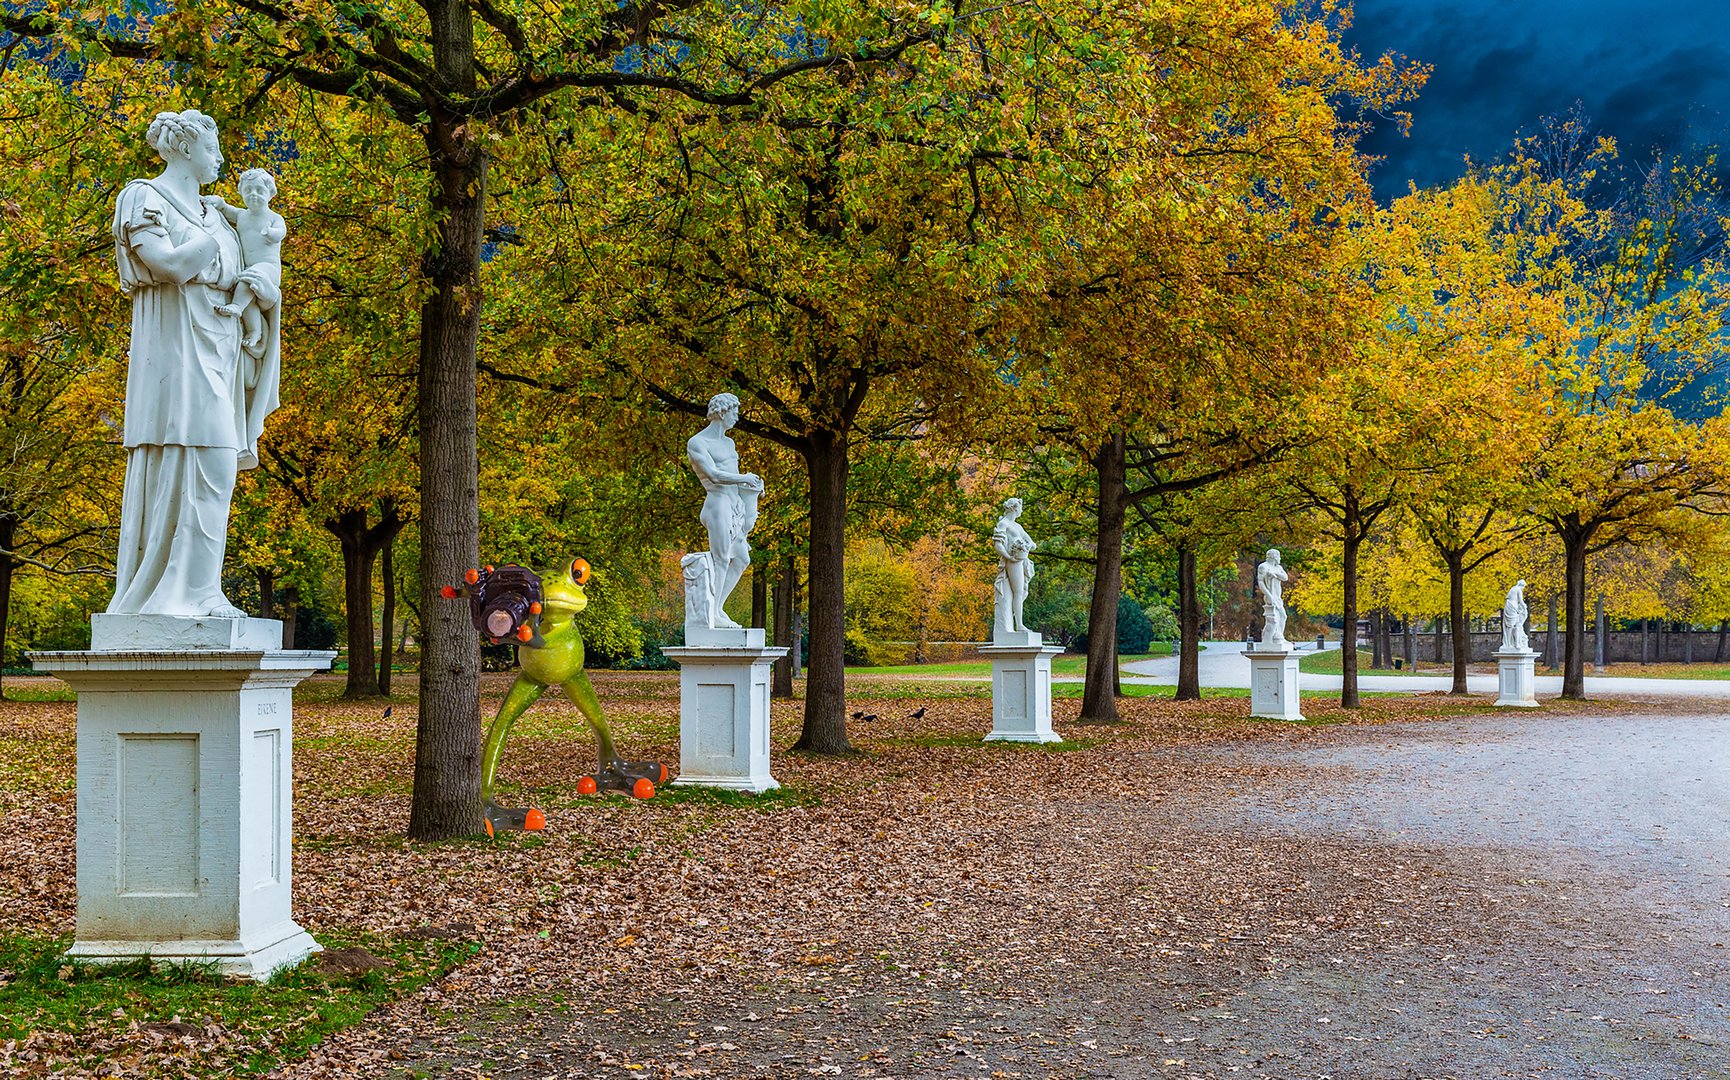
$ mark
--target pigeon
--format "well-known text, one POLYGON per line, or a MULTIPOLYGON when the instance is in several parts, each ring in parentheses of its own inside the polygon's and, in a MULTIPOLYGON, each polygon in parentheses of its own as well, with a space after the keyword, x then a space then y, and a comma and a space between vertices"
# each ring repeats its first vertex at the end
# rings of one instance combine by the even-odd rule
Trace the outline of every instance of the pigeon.
POLYGON ((923 706, 907 716, 907 719, 914 720, 922 719, 926 714, 927 708, 923 706))

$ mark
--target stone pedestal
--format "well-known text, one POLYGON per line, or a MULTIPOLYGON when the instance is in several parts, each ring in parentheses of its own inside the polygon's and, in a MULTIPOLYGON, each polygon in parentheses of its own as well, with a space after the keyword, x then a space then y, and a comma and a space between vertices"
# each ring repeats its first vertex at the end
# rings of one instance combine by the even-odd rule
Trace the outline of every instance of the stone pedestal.
POLYGON ((982 646, 979 651, 991 660, 992 668, 993 729, 984 740, 1045 743, 1062 741, 1052 726, 1051 693, 1051 659, 1062 651, 1057 647, 1044 647, 1040 633, 1028 631, 1013 632, 997 631, 991 646, 982 646))
POLYGON ((1498 662, 1498 696, 1493 705, 1500 707, 1536 708, 1539 704, 1535 696, 1535 664, 1538 653, 1530 650, 1502 650, 1492 654, 1498 662))
POLYGON ((1244 652, 1251 665, 1251 717, 1302 722, 1299 694, 1299 657, 1288 648, 1270 648, 1258 646, 1244 652))
POLYGON ((157 961, 215 963, 221 971, 262 981, 320 949, 291 916, 292 688, 313 672, 328 669, 335 653, 234 647, 236 643, 281 642, 281 624, 274 620, 97 615, 92 638, 110 647, 88 651, 31 653, 36 669, 59 676, 77 692, 77 915, 72 957, 99 962, 149 957, 157 961), (168 647, 143 648, 155 629, 168 647))
POLYGON ((662 653, 680 663, 680 774, 673 782, 675 786, 706 786, 759 793, 780 787, 770 774, 769 733, 771 667, 788 649, 764 645, 764 631, 759 628, 694 630, 687 626, 687 646, 665 648, 662 653))

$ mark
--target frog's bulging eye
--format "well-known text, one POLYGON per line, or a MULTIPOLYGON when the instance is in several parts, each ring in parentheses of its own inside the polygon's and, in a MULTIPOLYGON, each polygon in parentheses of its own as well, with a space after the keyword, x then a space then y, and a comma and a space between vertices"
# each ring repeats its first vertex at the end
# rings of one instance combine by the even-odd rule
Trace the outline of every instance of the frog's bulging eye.
POLYGON ((579 585, 586 585, 591 575, 590 565, 585 559, 579 558, 573 561, 570 568, 572 579, 579 585))

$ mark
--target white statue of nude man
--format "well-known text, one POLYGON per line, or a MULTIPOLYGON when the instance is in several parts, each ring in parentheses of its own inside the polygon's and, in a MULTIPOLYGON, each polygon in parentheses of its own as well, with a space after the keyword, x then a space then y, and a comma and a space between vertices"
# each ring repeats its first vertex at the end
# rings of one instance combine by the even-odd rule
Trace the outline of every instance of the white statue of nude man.
MULTIPOLYGON (((264 169, 250 169, 240 175, 237 186, 245 208, 235 208, 217 195, 204 196, 204 201, 222 213, 236 228, 240 238, 242 259, 248 269, 264 275, 279 286, 281 279, 281 245, 286 236, 285 219, 269 207, 277 189, 274 178, 264 169)), ((220 315, 242 318, 242 345, 249 351, 257 350, 263 340, 264 317, 254 293, 243 280, 236 288, 230 302, 215 308, 220 315)), ((257 365, 247 365, 250 377, 245 385, 251 389, 257 365)))
POLYGON ((708 534, 713 594, 709 610, 714 628, 738 628, 738 624, 725 615, 723 606, 751 562, 748 536, 758 517, 758 500, 765 487, 757 473, 740 473, 738 453, 727 433, 738 422, 739 400, 729 392, 714 396, 707 406, 708 425, 687 441, 687 458, 707 493, 699 517, 708 534))

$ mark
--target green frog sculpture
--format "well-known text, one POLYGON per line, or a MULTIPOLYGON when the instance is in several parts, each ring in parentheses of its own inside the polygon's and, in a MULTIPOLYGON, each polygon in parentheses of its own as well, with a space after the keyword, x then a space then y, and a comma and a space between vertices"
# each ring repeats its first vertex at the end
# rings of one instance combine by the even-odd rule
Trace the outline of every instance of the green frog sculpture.
POLYGON ((488 836, 507 830, 537 830, 545 827, 545 813, 539 809, 502 807, 493 802, 494 780, 503 745, 515 721, 552 686, 559 686, 580 712, 596 737, 598 764, 595 773, 578 778, 577 790, 584 795, 604 790, 626 792, 637 798, 651 798, 668 773, 661 762, 627 761, 618 756, 594 688, 584 669, 585 647, 573 619, 589 605, 585 589, 592 570, 582 558, 543 576, 517 564, 468 570, 464 586, 442 588, 444 598, 468 598, 476 630, 495 644, 506 639, 518 642, 519 672, 489 729, 482 758, 482 788, 488 836))

